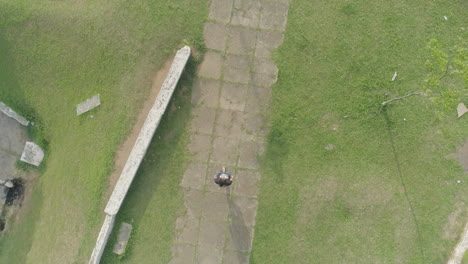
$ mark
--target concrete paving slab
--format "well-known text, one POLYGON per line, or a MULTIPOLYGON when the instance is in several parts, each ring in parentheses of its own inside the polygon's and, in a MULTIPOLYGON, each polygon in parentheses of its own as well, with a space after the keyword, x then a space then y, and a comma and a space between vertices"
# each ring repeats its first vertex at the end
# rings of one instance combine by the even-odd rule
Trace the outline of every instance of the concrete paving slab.
POLYGON ((202 79, 197 78, 194 82, 192 90, 192 103, 198 106, 202 106, 214 108, 218 107, 218 101, 220 86, 220 80, 202 79))
POLYGON ((183 178, 181 182, 181 186, 196 189, 203 190, 205 182, 205 177, 207 169, 207 164, 205 164, 198 162, 194 162, 190 163, 185 172, 183 178))
POLYGON ((263 0, 261 4, 262 4, 262 12, 265 14, 270 14, 274 15, 287 16, 288 12, 288 4, 286 3, 279 2, 268 0, 263 0))
POLYGON ((258 169, 259 167, 259 162, 257 157, 262 154, 262 146, 258 142, 250 141, 241 141, 240 144, 240 150, 238 164, 239 167, 253 169, 258 169))
POLYGON ((233 196, 229 202, 230 216, 230 220, 232 225, 241 226, 239 225, 246 226, 254 226, 255 222, 256 210, 257 210, 258 202, 255 198, 251 198, 240 196, 233 196))
POLYGON ((195 217, 193 218, 201 217, 203 202, 202 204, 204 194, 201 190, 191 189, 184 189, 184 203, 185 207, 187 210, 187 215, 190 217, 195 217))
POLYGON ((197 249, 195 263, 200 264, 221 264, 222 262, 223 251, 207 246, 200 245, 197 249))
POLYGON ((215 124, 214 135, 219 136, 233 138, 240 138, 243 132, 242 130, 242 126, 244 119, 244 113, 239 111, 226 110, 220 109, 215 124))
POLYGON ((248 11, 240 10, 233 10, 231 21, 231 25, 239 25, 252 28, 257 28, 259 24, 260 19, 259 15, 259 11, 247 10, 248 11))
POLYGON ((222 55, 216 52, 210 51, 208 51, 204 56, 203 62, 200 64, 198 72, 198 76, 201 77, 209 78, 214 79, 220 79, 221 75, 222 67, 223 67, 224 59, 222 55))
POLYGON ((248 227, 241 225, 235 225, 231 224, 230 226, 229 224, 229 230, 226 235, 226 242, 225 247, 230 250, 241 251, 250 251, 252 246, 253 233, 253 229, 252 227, 248 227))
POLYGON ((278 69, 274 63, 271 59, 257 58, 254 59, 253 68, 253 72, 258 73, 264 74, 272 76, 277 76, 278 74, 278 69))
POLYGON ((193 118, 191 121, 191 131, 195 133, 206 134, 211 134, 213 131, 214 122, 215 120, 216 110, 212 108, 204 107, 196 107, 198 108, 193 108, 192 112, 193 118))
POLYGON ((254 171, 242 170, 238 170, 234 183, 233 182, 234 187, 233 192, 235 195, 251 197, 257 197, 258 189, 258 183, 260 179, 260 173, 254 171))
POLYGON ((238 140, 236 139, 221 137, 215 137, 213 144, 213 148, 211 158, 211 162, 214 163, 222 164, 225 166, 232 166, 230 167, 236 166, 238 154, 238 140))
POLYGON ((224 71, 224 80, 227 81, 236 83, 247 84, 251 82, 250 70, 247 68, 236 68, 232 66, 225 66, 224 71))
POLYGON ((205 25, 204 32, 204 36, 205 44, 207 48, 216 50, 220 51, 224 51, 226 47, 226 42, 228 38, 228 31, 227 27, 223 24, 211 22, 207 22, 205 25))
POLYGON ((246 253, 237 251, 232 251, 226 250, 224 253, 223 264, 249 264, 250 255, 246 253))
POLYGON ((255 57, 260 58, 268 58, 272 57, 273 53, 273 52, 283 41, 284 37, 284 33, 277 31, 268 31, 262 30, 258 32, 257 37, 257 42, 256 46, 255 57))
POLYGON ((247 97, 248 89, 248 85, 244 84, 239 84, 229 83, 225 82, 223 85, 220 98, 219 100, 220 104, 219 104, 221 109, 243 111, 245 107, 247 97))
POLYGON ((278 15, 270 14, 262 12, 260 19, 259 27, 260 29, 264 29, 275 30, 284 31, 286 27, 287 17, 283 15, 278 15))
POLYGON ((233 6, 233 0, 218 0, 214 1, 211 1, 210 9, 208 17, 210 19, 219 21, 224 23, 228 23, 230 21, 232 8, 233 6))
POLYGON ((270 104, 271 93, 271 89, 269 88, 257 86, 251 86, 248 90, 247 94, 246 99, 244 110, 245 111, 250 113, 265 112, 268 110, 269 102, 270 104))
POLYGON ((192 134, 191 134, 190 138, 191 138, 190 142, 188 145, 188 149, 194 160, 196 160, 204 162, 208 162, 209 153, 211 148, 211 136, 206 135, 192 134))
POLYGON ((205 219, 202 218, 200 225, 199 244, 207 246, 214 248, 221 249, 225 246, 224 245, 227 222, 222 222, 205 219))
POLYGON ((14 179, 17 173, 16 164, 15 166, 16 162, 20 159, 16 156, 6 152, 0 150, 0 180, 7 181, 5 180, 10 180, 14 179))
POLYGON ((233 68, 240 68, 238 69, 249 68, 250 66, 251 58, 247 56, 243 55, 233 55, 231 54, 226 56, 225 64, 226 66, 230 66, 233 68))
POLYGON ((261 134, 262 130, 262 129, 265 125, 265 117, 260 113, 255 113, 251 112, 249 113, 245 113, 244 121, 243 126, 244 131, 248 134, 257 136, 261 134))
POLYGON ((256 86, 269 87, 273 85, 277 80, 277 76, 275 75, 271 75, 259 73, 253 73, 252 76, 252 84, 256 86))
POLYGON ((254 10, 252 11, 260 12, 261 10, 262 4, 261 0, 234 0, 234 9, 235 9, 243 11, 254 10))
POLYGON ((180 243, 195 244, 198 242, 198 238, 199 230, 200 218, 186 217, 180 234, 178 235, 176 240, 180 243))
POLYGON ((256 43, 256 39, 257 31, 253 29, 250 29, 238 26, 234 26, 229 28, 229 40, 227 46, 227 52, 230 53, 235 54, 250 55, 254 53, 256 43))
POLYGON ((23 150, 27 139, 25 130, 20 123, 13 119, 0 112, 0 150, 3 150, 13 154, 16 154, 19 158, 23 150))
POLYGON ((228 199, 226 194, 217 192, 209 192, 209 191, 205 193, 203 204, 202 216, 207 219, 221 221, 227 221, 229 209, 228 199))
POLYGON ((183 264, 192 263, 194 262, 195 252, 195 246, 187 244, 175 244, 173 248, 173 254, 174 258, 168 263, 171 264, 183 264))

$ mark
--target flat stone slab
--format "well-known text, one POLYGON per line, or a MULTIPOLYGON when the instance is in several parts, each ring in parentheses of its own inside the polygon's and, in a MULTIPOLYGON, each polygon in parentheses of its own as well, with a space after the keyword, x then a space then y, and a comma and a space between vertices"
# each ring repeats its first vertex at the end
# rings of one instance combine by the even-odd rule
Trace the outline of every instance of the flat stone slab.
POLYGON ((2 102, 0 102, 0 111, 2 112, 6 115, 14 119, 21 124, 25 126, 28 126, 30 122, 26 119, 18 114, 5 104, 2 102))
POLYGON ((249 255, 242 252, 236 251, 225 251, 224 255, 224 259, 223 264, 249 264, 249 260, 250 256, 249 255))
POLYGON ((196 244, 198 240, 199 226, 199 222, 200 222, 199 218, 185 217, 184 217, 183 221, 183 225, 181 229, 180 233, 177 237, 177 241, 192 244, 196 244))
POLYGON ((25 145, 26 141, 26 132, 22 126, 22 125, 17 122, 13 119, 9 117, 2 113, 0 113, 0 149, 9 153, 14 154, 20 157, 25 145))
POLYGON ((222 251, 211 247, 207 246, 200 245, 197 249, 196 256, 196 262, 194 263, 201 264, 221 264, 222 262, 222 251))
POLYGON ((468 112, 468 108, 464 105, 466 104, 460 103, 459 103, 457 107, 458 118, 459 118, 464 115, 464 114, 468 112))
POLYGON ((174 258, 168 263, 171 264, 182 264, 193 263, 195 252, 195 248, 193 245, 185 244, 181 244, 176 244, 173 248, 173 252, 174 258))
POLYGON ((100 99, 100 95, 98 94, 77 105, 77 115, 80 115, 100 105, 101 103, 100 99))
POLYGON ((118 237, 113 249, 113 253, 118 254, 116 255, 121 255, 124 253, 130 237, 132 229, 132 225, 127 223, 123 222, 120 227, 118 237))
POLYGON ((20 159, 22 161, 31 164, 35 166, 39 166, 42 161, 44 157, 44 152, 36 143, 27 141, 20 159))
POLYGON ((12 180, 14 179, 17 172, 17 170, 15 166, 15 164, 18 159, 19 158, 7 152, 0 150, 0 180, 6 181, 8 180, 12 180))
POLYGON ((201 245, 205 245, 211 247, 221 249, 224 247, 225 235, 227 227, 227 222, 221 222, 204 219, 203 218, 200 224, 200 229, 199 242, 201 245))

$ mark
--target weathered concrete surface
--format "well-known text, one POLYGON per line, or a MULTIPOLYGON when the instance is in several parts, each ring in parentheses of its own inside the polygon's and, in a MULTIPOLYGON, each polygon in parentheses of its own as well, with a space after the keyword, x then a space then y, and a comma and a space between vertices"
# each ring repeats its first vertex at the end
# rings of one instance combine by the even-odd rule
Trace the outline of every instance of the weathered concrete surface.
POLYGON ((123 222, 120 227, 118 237, 113 249, 113 253, 118 254, 116 255, 121 255, 124 253, 130 237, 132 229, 132 225, 127 223, 123 222))
POLYGON ((36 144, 33 142, 28 142, 30 141, 26 142, 26 143, 20 160, 27 163, 37 166, 39 166, 42 161, 44 157, 44 153, 42 149, 36 144))
POLYGON ((77 115, 80 115, 100 105, 101 103, 100 99, 100 95, 99 94, 92 97, 77 105, 77 115))
POLYGON ((271 57, 274 50, 283 42, 288 10, 288 0, 211 0, 209 19, 204 28, 205 43, 209 50, 199 68, 192 92, 192 116, 190 132, 191 141, 188 146, 192 159, 184 174, 180 185, 183 190, 186 214, 179 217, 176 224, 176 240, 173 246, 173 258, 170 263, 187 263, 233 264, 248 263, 254 235, 257 206, 258 182, 261 178, 258 157, 263 153, 265 137, 268 131, 268 126, 265 121, 265 113, 268 109, 271 87, 277 80, 278 70, 271 57), (221 188, 213 183, 213 176, 222 166, 226 166, 236 177, 229 188, 221 188))
POLYGON ((158 96, 153 106, 148 115, 136 141, 117 183, 106 207, 105 212, 110 215, 116 215, 122 203, 143 158, 146 153, 148 147, 166 109, 180 77, 190 56, 190 48, 186 46, 177 52, 168 74, 162 86, 158 96))
POLYGON ((25 126, 28 126, 30 122, 23 117, 18 114, 1 101, 0 103, 0 111, 4 113, 6 115, 14 119, 21 124, 25 126))
POLYGON ((93 251, 90 259, 88 263, 91 264, 99 264, 101 258, 105 248, 107 244, 108 239, 112 231, 115 221, 115 215, 106 215, 105 219, 100 231, 95 247, 93 251))
POLYGON ((20 158, 26 142, 27 140, 26 132, 23 126, 15 120, 6 115, 2 112, 0 112, 0 181, 4 181, 11 180, 18 177, 22 177, 25 173, 23 171, 16 169, 15 164, 20 158))

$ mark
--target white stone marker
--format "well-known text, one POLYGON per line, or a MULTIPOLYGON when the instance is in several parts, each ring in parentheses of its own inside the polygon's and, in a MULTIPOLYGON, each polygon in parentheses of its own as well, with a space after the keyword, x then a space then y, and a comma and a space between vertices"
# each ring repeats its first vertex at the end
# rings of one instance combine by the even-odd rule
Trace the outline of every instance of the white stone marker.
POLYGON ((468 108, 462 103, 459 103, 457 109, 458 114, 458 118, 460 118, 462 116, 467 112, 468 112, 468 108))
POLYGON ((77 115, 80 115, 100 105, 101 104, 100 99, 100 95, 98 94, 77 105, 77 115))
POLYGON ((44 152, 36 143, 27 141, 24 148, 22 155, 20 159, 21 161, 37 166, 39 166, 42 161, 44 157, 44 152))

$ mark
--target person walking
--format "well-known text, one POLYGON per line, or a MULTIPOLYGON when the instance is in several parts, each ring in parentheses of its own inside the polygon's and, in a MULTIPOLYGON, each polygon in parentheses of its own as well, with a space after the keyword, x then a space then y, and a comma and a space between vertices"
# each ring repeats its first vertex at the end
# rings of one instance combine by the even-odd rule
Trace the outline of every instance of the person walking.
POLYGON ((226 167, 223 166, 221 171, 218 172, 214 177, 214 182, 220 186, 221 187, 229 186, 232 184, 234 177, 231 173, 226 171, 226 167))

